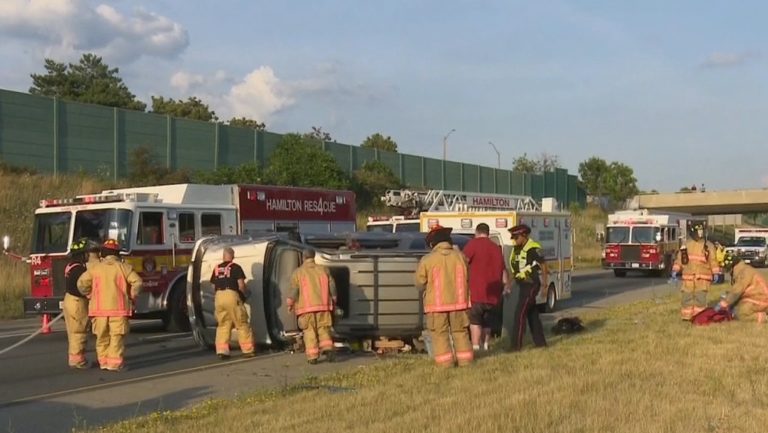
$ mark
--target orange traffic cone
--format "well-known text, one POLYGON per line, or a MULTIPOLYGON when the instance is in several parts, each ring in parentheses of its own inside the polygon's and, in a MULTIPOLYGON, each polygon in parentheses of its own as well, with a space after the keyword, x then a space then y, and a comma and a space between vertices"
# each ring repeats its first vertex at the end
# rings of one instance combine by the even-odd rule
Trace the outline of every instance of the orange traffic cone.
POLYGON ((49 325, 50 321, 50 315, 48 314, 44 314, 42 318, 42 329, 41 333, 44 334, 49 334, 51 333, 51 329, 49 325))

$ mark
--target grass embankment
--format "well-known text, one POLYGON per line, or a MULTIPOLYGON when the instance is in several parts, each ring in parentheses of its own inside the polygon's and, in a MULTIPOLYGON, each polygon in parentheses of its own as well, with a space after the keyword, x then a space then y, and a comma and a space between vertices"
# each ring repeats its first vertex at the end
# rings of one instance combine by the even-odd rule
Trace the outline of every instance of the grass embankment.
POLYGON ((599 267, 601 263, 601 258, 602 246, 597 240, 596 225, 601 224, 604 226, 607 222, 607 213, 598 206, 594 205, 590 205, 584 209, 573 210, 574 262, 577 269, 599 267))
MULTIPOLYGON (((72 175, 57 177, 0 171, 0 236, 8 234, 11 238, 13 251, 20 254, 27 254, 30 248, 34 211, 39 205, 40 200, 46 198, 60 198, 71 197, 80 194, 97 192, 110 186, 106 183, 89 177, 72 175)), ((1 257, 0 262, 0 320, 22 316, 22 297, 28 293, 30 284, 29 265, 14 260, 9 257, 1 257)))
POLYGON ((471 368, 440 371, 424 356, 406 356, 330 376, 309 379, 300 386, 254 394, 234 401, 209 401, 184 411, 159 413, 100 429, 106 433, 194 431, 198 433, 229 431, 294 432, 309 428, 314 432, 364 431, 368 433, 384 432, 524 432, 528 433, 589 432, 645 433, 650 432, 761 432, 768 421, 768 378, 762 373, 767 357, 763 345, 766 329, 748 322, 737 322, 696 328, 679 320, 678 299, 662 298, 584 315, 587 332, 567 337, 551 337, 549 350, 529 349, 517 354, 496 353, 478 360, 471 368))

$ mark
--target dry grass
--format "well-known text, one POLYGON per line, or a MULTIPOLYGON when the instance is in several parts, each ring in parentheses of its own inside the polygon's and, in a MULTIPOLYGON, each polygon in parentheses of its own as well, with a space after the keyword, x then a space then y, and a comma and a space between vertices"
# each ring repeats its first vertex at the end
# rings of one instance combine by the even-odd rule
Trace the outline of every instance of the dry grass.
MULTIPOLYGON (((108 183, 89 177, 76 175, 60 176, 56 178, 42 175, 14 174, 0 171, 0 235, 9 235, 12 240, 11 250, 25 255, 29 251, 34 211, 38 207, 40 199, 71 197, 80 194, 97 192, 109 187, 108 183)), ((27 294, 29 289, 29 266, 6 257, 1 257, 0 262, 0 319, 19 317, 22 313, 21 298, 27 294)))
POLYGON ((165 412, 103 428, 101 432, 165 432, 192 431, 199 433, 230 431, 294 432, 310 428, 314 432, 363 431, 367 433, 404 432, 524 432, 528 433, 593 432, 643 433, 652 432, 758 432, 768 421, 768 378, 762 373, 767 356, 764 349, 765 329, 751 323, 732 323, 696 329, 678 320, 678 299, 660 299, 612 309, 586 318, 587 333, 563 338, 551 338, 549 350, 527 350, 518 354, 494 353, 467 369, 439 370, 424 356, 404 357, 330 376, 310 379, 301 387, 265 392, 233 401, 210 401, 181 412, 165 412))
POLYGON ((577 267, 579 268, 600 267, 602 247, 600 243, 596 241, 596 224, 605 224, 607 221, 607 213, 598 206, 591 205, 586 208, 573 213, 574 243, 574 260, 577 267))

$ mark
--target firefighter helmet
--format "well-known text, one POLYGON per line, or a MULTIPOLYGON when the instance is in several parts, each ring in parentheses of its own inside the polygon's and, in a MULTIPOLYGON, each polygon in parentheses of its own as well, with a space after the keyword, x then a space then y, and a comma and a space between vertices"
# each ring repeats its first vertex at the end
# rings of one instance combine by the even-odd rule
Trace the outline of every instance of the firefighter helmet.
POLYGON ((426 235, 425 240, 428 246, 436 245, 442 242, 452 242, 451 238, 452 228, 445 228, 438 224, 435 224, 426 235))
POLYGON ((116 240, 112 239, 108 239, 102 244, 101 249, 102 256, 118 255, 120 250, 120 245, 116 240))
POLYGON ((88 238, 81 238, 71 244, 69 254, 70 257, 74 257, 85 253, 87 249, 88 245, 88 238))
POLYGON ((742 260, 736 255, 731 251, 727 251, 725 257, 723 260, 723 267, 727 270, 732 270, 734 266, 740 262, 742 260))

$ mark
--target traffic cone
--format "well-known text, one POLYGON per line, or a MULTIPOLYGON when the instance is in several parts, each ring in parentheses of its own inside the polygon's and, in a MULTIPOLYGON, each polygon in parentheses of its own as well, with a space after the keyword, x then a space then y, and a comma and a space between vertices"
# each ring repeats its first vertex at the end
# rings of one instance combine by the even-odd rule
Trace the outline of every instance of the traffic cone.
POLYGON ((49 334, 51 333, 51 329, 49 325, 50 321, 50 315, 48 314, 43 314, 42 321, 42 329, 41 333, 44 334, 49 334))

